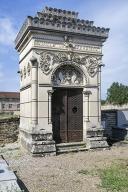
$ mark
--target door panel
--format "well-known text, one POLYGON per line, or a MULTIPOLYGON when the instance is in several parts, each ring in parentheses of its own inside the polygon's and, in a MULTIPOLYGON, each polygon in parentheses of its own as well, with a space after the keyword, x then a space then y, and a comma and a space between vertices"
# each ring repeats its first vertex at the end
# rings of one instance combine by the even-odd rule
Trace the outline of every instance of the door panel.
POLYGON ((67 91, 65 90, 61 90, 61 91, 58 89, 53 92, 52 101, 52 115, 53 131, 53 139, 57 142, 55 143, 67 142, 67 115, 66 117, 67 111, 67 91))
POLYGON ((82 93, 82 89, 72 89, 68 91, 68 141, 71 142, 82 141, 83 137, 83 102, 82 93))
POLYGON ((71 142, 82 141, 83 137, 83 106, 82 89, 56 89, 53 94, 52 99, 52 112, 53 132, 53 137, 56 142, 56 143, 67 142, 71 142))

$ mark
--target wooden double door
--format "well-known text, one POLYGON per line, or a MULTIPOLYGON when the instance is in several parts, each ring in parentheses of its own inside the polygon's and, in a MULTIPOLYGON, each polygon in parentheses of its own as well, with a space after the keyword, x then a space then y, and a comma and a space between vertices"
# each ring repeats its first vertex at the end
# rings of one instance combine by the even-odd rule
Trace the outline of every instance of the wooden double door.
POLYGON ((74 142, 78 142, 83 140, 83 98, 82 89, 76 88, 72 89, 68 89, 56 88, 58 89, 54 90, 52 98, 52 113, 53 133, 53 138, 56 142, 57 143, 74 142))

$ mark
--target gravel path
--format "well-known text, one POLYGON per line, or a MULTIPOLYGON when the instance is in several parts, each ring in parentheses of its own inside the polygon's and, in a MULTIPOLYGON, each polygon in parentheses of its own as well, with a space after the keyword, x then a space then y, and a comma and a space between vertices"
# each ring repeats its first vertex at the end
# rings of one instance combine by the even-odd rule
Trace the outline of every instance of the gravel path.
POLYGON ((17 171, 17 175, 22 181, 28 190, 30 192, 103 192, 104 190, 99 187, 100 183, 100 179, 94 172, 99 169, 108 166, 113 162, 121 160, 128 160, 128 147, 127 146, 123 147, 114 147, 110 150, 98 151, 92 151, 80 152, 76 153, 64 154, 52 157, 32 157, 24 152, 19 151, 21 150, 15 149, 8 152, 7 150, 4 154, 5 158, 8 162, 13 171, 17 171))

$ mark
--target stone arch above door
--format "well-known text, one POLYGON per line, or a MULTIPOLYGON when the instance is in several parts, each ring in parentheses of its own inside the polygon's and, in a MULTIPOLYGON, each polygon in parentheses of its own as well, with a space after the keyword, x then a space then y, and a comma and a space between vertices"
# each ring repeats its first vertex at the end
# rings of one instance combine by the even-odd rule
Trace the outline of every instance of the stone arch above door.
POLYGON ((64 85, 64 87, 71 86, 83 86, 84 82, 84 79, 83 72, 78 69, 75 67, 71 65, 65 65, 67 64, 63 65, 62 65, 55 70, 52 75, 52 85, 55 86, 63 87, 64 85))

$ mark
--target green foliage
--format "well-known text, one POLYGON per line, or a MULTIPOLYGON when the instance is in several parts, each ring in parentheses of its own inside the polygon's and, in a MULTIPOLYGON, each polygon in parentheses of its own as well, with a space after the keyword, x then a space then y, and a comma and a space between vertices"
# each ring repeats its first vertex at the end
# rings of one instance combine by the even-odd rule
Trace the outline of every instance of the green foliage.
POLYGON ((106 104, 106 100, 101 100, 101 105, 105 105, 106 104))
POLYGON ((127 162, 125 162, 118 164, 114 164, 110 166, 111 167, 105 169, 101 171, 100 175, 101 179, 101 185, 102 187, 107 189, 107 191, 123 192, 127 192, 128 190, 128 166, 127 162))
POLYGON ((122 85, 124 84, 119 84, 118 82, 114 82, 107 91, 107 102, 115 105, 120 105, 128 103, 128 86, 122 85))

